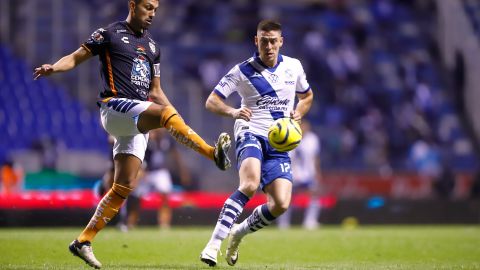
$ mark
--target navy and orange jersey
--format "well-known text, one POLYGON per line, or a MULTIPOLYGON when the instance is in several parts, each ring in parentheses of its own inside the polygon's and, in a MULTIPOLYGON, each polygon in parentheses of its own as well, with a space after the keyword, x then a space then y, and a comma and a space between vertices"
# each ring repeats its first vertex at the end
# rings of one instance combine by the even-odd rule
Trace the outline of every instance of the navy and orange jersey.
POLYGON ((153 77, 160 77, 160 49, 147 30, 142 33, 135 33, 128 25, 126 21, 121 21, 112 24, 107 27, 96 30, 82 46, 94 55, 98 55, 101 63, 100 67, 103 84, 103 89, 99 95, 101 99, 112 97, 128 98, 145 101, 148 99, 149 91, 153 77))

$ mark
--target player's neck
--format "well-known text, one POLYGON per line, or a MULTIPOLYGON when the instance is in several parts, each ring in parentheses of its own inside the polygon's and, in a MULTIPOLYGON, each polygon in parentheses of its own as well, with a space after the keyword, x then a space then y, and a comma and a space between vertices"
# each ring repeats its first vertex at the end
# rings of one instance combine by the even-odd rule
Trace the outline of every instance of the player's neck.
POLYGON ((277 55, 278 56, 270 61, 269 62, 266 56, 262 56, 259 52, 256 52, 254 55, 258 62, 264 66, 268 68, 272 68, 276 67, 279 61, 279 56, 277 55))
POLYGON ((270 62, 266 61, 263 59, 261 58, 263 57, 259 57, 263 64, 269 68, 272 68, 276 66, 278 61, 277 60, 277 59, 274 60, 270 62))
POLYGON ((136 34, 143 34, 144 30, 140 24, 136 24, 132 19, 130 15, 126 18, 127 26, 130 30, 136 34))

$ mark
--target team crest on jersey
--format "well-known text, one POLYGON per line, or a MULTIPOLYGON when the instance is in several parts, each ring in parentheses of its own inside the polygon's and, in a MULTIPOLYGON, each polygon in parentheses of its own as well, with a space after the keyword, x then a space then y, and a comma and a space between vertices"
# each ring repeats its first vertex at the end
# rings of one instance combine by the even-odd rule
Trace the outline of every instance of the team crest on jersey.
POLYGON ((151 42, 149 42, 149 46, 152 53, 155 54, 156 51, 155 44, 154 44, 151 42))
POLYGON ((99 29, 92 33, 91 38, 92 41, 96 43, 100 43, 104 41, 104 36, 103 38, 102 32, 106 31, 102 28, 99 29))
POLYGON ((150 66, 148 61, 145 56, 141 55, 138 55, 138 57, 134 59, 131 72, 131 82, 136 85, 146 88, 150 86, 151 77, 150 66))
POLYGON ((273 83, 277 83, 279 78, 276 74, 270 74, 269 76, 269 80, 273 83))

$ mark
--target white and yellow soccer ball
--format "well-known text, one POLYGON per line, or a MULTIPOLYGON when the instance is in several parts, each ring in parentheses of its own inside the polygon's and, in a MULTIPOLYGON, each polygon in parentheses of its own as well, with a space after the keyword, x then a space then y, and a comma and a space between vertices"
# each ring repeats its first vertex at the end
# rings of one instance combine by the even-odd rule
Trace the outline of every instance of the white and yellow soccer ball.
POLYGON ((279 151, 283 152, 287 152, 292 150, 296 148, 300 143, 302 139, 302 130, 297 122, 290 118, 280 118, 275 121, 269 128, 268 137, 269 144, 274 148, 279 151))

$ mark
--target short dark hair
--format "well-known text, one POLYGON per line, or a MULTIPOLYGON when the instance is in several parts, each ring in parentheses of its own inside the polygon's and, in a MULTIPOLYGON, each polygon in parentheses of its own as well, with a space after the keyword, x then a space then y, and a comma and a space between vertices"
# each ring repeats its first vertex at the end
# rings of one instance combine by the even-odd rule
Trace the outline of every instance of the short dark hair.
POLYGON ((282 31, 281 26, 281 25, 278 21, 268 19, 260 21, 257 27, 257 31, 282 31))
POLYGON ((144 1, 142 0, 128 0, 128 2, 133 1, 134 1, 137 6, 141 1, 144 1))

